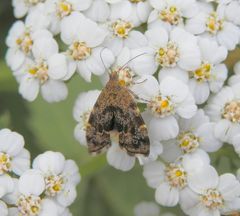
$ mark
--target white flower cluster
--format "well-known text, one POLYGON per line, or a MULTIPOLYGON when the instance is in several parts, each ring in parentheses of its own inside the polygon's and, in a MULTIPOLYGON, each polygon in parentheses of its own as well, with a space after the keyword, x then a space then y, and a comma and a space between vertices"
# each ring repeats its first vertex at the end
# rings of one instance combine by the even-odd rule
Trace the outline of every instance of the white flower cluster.
MULTIPOLYGON (((235 65, 234 70, 235 74, 228 79, 228 85, 224 86, 228 77, 228 69, 224 63, 230 51, 235 49, 240 41, 240 0, 234 0, 72 0, 13 0, 14 12, 17 19, 25 16, 25 21, 17 21, 12 27, 7 38, 8 51, 6 56, 7 62, 18 82, 20 94, 29 101, 35 100, 40 90, 44 99, 49 102, 56 102, 66 98, 68 92, 65 82, 72 78, 75 72, 79 73, 87 82, 91 82, 91 75, 97 75, 104 83, 108 76, 108 70, 116 70, 124 66, 118 73, 119 83, 130 89, 146 109, 142 114, 147 125, 151 144, 149 157, 130 156, 113 141, 111 146, 107 151, 107 161, 115 168, 126 171, 133 167, 137 158, 144 167, 144 174, 149 186, 156 189, 156 201, 165 206, 174 206, 178 204, 188 216, 217 216, 240 210, 240 183, 233 174, 227 173, 219 176, 210 162, 208 152, 217 152, 225 141, 233 146, 237 154, 240 154, 240 62, 235 65)), ((86 145, 85 131, 90 113, 99 94, 99 89, 79 94, 74 107, 73 116, 78 123, 74 133, 76 138, 82 145, 86 145)), ((40 175, 30 170, 27 175, 40 175)), ((33 196, 39 196, 43 191, 39 191, 33 196)), ((33 166, 39 167, 36 161, 33 166)))
POLYGON ((48 151, 37 156, 33 161, 31 169, 30 166, 30 152, 24 148, 24 138, 19 134, 8 129, 2 129, 0 132, 0 216, 14 216, 18 215, 25 216, 72 216, 68 208, 76 198, 76 186, 80 181, 80 176, 77 165, 71 160, 66 160, 61 153, 48 151))

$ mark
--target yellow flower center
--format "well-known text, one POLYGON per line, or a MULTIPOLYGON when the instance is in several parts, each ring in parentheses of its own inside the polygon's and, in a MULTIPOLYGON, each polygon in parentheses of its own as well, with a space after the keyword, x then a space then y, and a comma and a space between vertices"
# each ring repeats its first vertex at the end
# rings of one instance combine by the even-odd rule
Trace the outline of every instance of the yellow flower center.
POLYGON ((45 179, 46 186, 46 190, 45 192, 48 196, 52 196, 52 197, 57 195, 57 194, 63 190, 64 186, 64 178, 60 175, 50 175, 52 176, 47 176, 45 179))
POLYGON ((46 63, 46 62, 43 61, 41 62, 30 68, 29 67, 28 73, 30 73, 30 74, 38 79, 39 79, 40 83, 43 84, 49 79, 48 72, 48 67, 46 63))
POLYGON ((57 15, 61 18, 62 18, 71 14, 72 10, 72 5, 68 2, 65 0, 60 1, 57 5, 57 15))
POLYGON ((179 134, 177 138, 179 146, 183 152, 184 153, 190 153, 196 150, 199 146, 199 144, 200 138, 195 135, 191 132, 183 132, 179 134))
POLYGON ((233 100, 233 101, 226 103, 222 112, 222 117, 234 123, 240 123, 240 101, 233 100))
POLYGON ((176 44, 172 42, 168 42, 167 46, 159 48, 157 52, 156 53, 156 60, 161 66, 166 67, 172 67, 176 66, 177 61, 178 63, 179 57, 179 52, 178 48, 176 44))
POLYGON ((85 42, 77 42, 77 41, 73 43, 69 48, 68 52, 71 57, 76 61, 84 60, 88 58, 91 54, 92 53, 92 49, 91 48, 87 46, 85 42))
POLYGON ((169 165, 165 168, 165 172, 166 178, 171 187, 179 188, 180 189, 184 188, 187 184, 187 174, 185 170, 184 170, 182 166, 177 164, 171 163, 172 164, 167 164, 169 165))
POLYGON ((174 114, 175 110, 174 109, 174 105, 171 100, 170 97, 165 97, 158 95, 159 96, 155 96, 147 105, 150 110, 155 114, 160 117, 165 117, 174 114))
POLYGON ((89 110, 85 112, 79 117, 82 119, 83 125, 83 130, 86 130, 88 125, 88 121, 91 113, 91 110, 89 110))
POLYGON ((1 152, 0 153, 0 174, 4 174, 3 173, 11 171, 11 158, 8 154, 1 152))
POLYGON ((176 6, 170 6, 159 12, 159 18, 165 22, 167 22, 171 24, 172 25, 178 25, 182 19, 181 14, 181 13, 176 6))
POLYGON ((117 21, 113 22, 111 26, 113 31, 113 34, 118 37, 123 38, 127 38, 129 34, 129 33, 133 28, 133 24, 130 22, 119 19, 117 21))
POLYGON ((217 16, 216 12, 212 12, 207 19, 206 22, 207 31, 212 34, 216 34, 219 31, 223 29, 223 19, 221 19, 217 16))
POLYGON ((118 81, 120 86, 128 86, 132 85, 133 81, 133 78, 134 74, 132 70, 128 67, 124 67, 122 70, 119 66, 116 70, 118 75, 118 81))
POLYGON ((19 37, 17 38, 16 43, 21 50, 26 54, 28 54, 31 50, 33 43, 33 41, 29 32, 26 31, 26 32, 19 37))
POLYGON ((32 195, 28 196, 21 195, 18 199, 17 204, 17 205, 19 212, 19 216, 35 216, 39 215, 41 208, 41 198, 37 196, 32 195))
POLYGON ((209 80, 210 80, 211 76, 212 65, 208 63, 202 63, 200 68, 197 69, 193 72, 191 72, 190 76, 195 78, 198 82, 205 82, 209 80))
POLYGON ((200 194, 200 199, 203 205, 209 209, 214 210, 212 209, 217 209, 223 207, 224 203, 224 200, 220 192, 216 189, 210 189, 206 190, 201 196, 200 194))

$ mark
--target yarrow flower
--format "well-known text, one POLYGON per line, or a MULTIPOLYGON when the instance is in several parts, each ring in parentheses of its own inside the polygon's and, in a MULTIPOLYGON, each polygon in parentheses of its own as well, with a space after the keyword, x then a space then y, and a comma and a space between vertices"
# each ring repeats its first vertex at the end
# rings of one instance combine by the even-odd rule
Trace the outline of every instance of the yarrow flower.
POLYGON ((200 8, 200 12, 195 16, 187 21, 185 26, 186 30, 194 34, 199 35, 203 35, 211 38, 215 40, 221 45, 225 46, 228 50, 233 50, 239 42, 240 30, 236 25, 226 19, 224 13, 221 12, 221 10, 214 10, 212 6, 208 4, 203 7, 200 8))
POLYGON ((61 153, 48 151, 36 157, 33 162, 33 169, 30 169, 30 153, 24 148, 24 140, 21 135, 8 129, 2 129, 0 132, 0 211, 2 216, 14 216, 18 215, 29 216, 41 216, 45 215, 62 216, 71 215, 67 207, 72 204, 76 197, 76 186, 80 180, 80 176, 77 165, 71 160, 65 160, 64 156, 61 153))
POLYGON ((65 54, 72 69, 71 76, 76 69, 84 79, 89 82, 91 81, 91 74, 102 75, 105 71, 105 67, 109 68, 112 64, 114 60, 114 57, 111 51, 103 46, 102 44, 107 34, 104 30, 91 20, 84 17, 82 14, 74 12, 69 16, 62 21, 61 26, 61 38, 64 43, 68 45, 68 49, 66 50, 65 54))
POLYGON ((151 29, 154 26, 162 26, 168 30, 170 30, 175 26, 180 26, 184 25, 184 20, 186 20, 192 17, 196 14, 198 9, 196 0, 174 0, 170 1, 166 0, 161 1, 155 0, 150 0, 150 3, 154 9, 151 13, 148 20, 148 24, 151 29))
POLYGON ((233 137, 239 133, 240 132, 239 117, 239 97, 240 85, 236 84, 232 86, 227 86, 223 88, 220 92, 209 100, 207 105, 205 108, 206 113, 207 113, 212 121, 216 122, 215 130, 215 134, 217 138, 218 138, 224 142, 227 142, 232 144, 233 140, 233 137))
MULTIPOLYGON (((111 143, 106 151, 106 157, 108 164, 119 170, 128 171, 133 168, 137 159, 143 167, 143 174, 149 186, 155 189, 155 200, 162 206, 179 206, 187 216, 209 216, 232 215, 240 210, 240 194, 239 171, 236 177, 228 171, 224 174, 218 162, 222 163, 222 154, 233 162, 223 169, 239 167, 235 157, 240 155, 240 66, 237 48, 240 42, 240 0, 81 0, 13 0, 14 16, 21 19, 13 24, 6 39, 7 48, 6 60, 19 86, 19 92, 27 101, 34 101, 40 92, 46 102, 60 102, 68 97, 68 81, 76 78, 75 71, 88 83, 97 77, 105 85, 111 71, 117 71, 119 85, 125 86, 136 101, 147 128, 150 142, 150 152, 148 156, 128 154, 119 144, 119 134, 114 131, 110 133, 111 143), (223 173, 219 177, 214 165, 223 173)), ((30 167, 30 154, 24 147, 24 140, 21 135, 8 129, 1 129, 0 134, 0 215, 20 216, 71 216, 70 208, 77 196, 76 187, 81 179, 76 162, 66 159, 61 153, 48 151, 37 156, 30 167)), ((87 147, 86 130, 90 114, 101 90, 89 90, 79 94, 73 109, 73 116, 77 123, 73 135, 81 145, 87 147)), ((136 206, 134 212, 136 216, 168 216, 173 214, 163 212, 156 204, 143 202, 136 206)))
POLYGON ((183 190, 181 194, 181 207, 186 214, 191 216, 210 215, 214 215, 227 214, 231 212, 238 211, 239 209, 240 184, 234 175, 227 173, 219 176, 214 168, 209 168, 201 171, 191 177, 191 185, 183 190), (207 177, 208 181, 205 181, 207 177))
POLYGON ((133 90, 139 97, 144 99, 144 100, 147 105, 147 109, 152 115, 149 116, 149 136, 154 140, 167 140, 176 137, 179 131, 179 127, 177 121, 177 116, 188 119, 194 116, 196 112, 197 108, 195 104, 194 100, 189 90, 188 86, 179 80, 173 77, 167 77, 159 83, 154 77, 149 77, 146 81, 141 83, 137 85, 133 90))
POLYGON ((197 152, 200 154, 205 154, 204 151, 209 152, 214 152, 220 149, 223 143, 216 138, 214 133, 215 123, 211 122, 202 109, 199 109, 193 117, 189 119, 178 119, 180 129, 178 135, 176 139, 172 139, 161 143, 163 143, 163 154, 160 156, 169 162, 173 162, 183 154, 191 154, 197 152))
POLYGON ((171 207, 177 205, 180 199, 180 195, 182 190, 190 184, 191 184, 191 177, 198 171, 207 169, 209 166, 209 159, 199 154, 189 156, 187 155, 181 158, 180 160, 173 163, 164 164, 164 163, 157 161, 152 162, 145 165, 144 168, 143 175, 146 179, 149 186, 156 189, 155 194, 155 198, 158 203, 165 206, 171 207))

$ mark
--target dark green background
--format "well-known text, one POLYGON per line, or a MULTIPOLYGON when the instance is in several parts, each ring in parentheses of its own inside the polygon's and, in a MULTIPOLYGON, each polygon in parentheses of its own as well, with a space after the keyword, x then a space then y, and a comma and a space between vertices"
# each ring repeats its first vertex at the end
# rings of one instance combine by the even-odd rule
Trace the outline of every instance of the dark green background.
MULTIPOLYGON (((78 187, 78 197, 75 202, 71 207, 72 212, 74 216, 129 216, 133 215, 133 208, 138 202, 143 200, 152 201, 154 198, 154 191, 147 186, 142 176, 142 168, 137 164, 134 169, 128 172, 121 172, 110 167, 107 163, 104 155, 94 157, 90 157, 87 152, 85 147, 83 147, 73 138, 73 132, 76 122, 73 120, 72 113, 74 102, 80 92, 86 91, 91 89, 102 88, 96 77, 91 84, 85 82, 77 75, 68 83, 69 93, 68 99, 60 103, 50 104, 44 101, 40 97, 35 101, 30 103, 21 98, 18 92, 18 86, 10 71, 5 64, 4 58, 6 50, 5 39, 8 31, 10 27, 15 20, 12 13, 11 0, 0 0, 0 128, 7 127, 20 133, 25 137, 26 147, 31 151, 32 159, 38 154, 47 150, 60 151, 69 159, 74 159, 79 166, 82 177, 81 182, 78 187)), ((231 147, 227 146, 211 157, 221 173, 225 171, 234 170, 239 166, 239 161, 231 147), (230 161, 229 157, 235 158, 230 161)), ((232 53, 227 63, 230 68, 239 57, 239 51, 232 53)), ((182 215, 179 210, 175 208, 178 216, 182 215)), ((164 210, 169 212, 169 209, 164 210)))

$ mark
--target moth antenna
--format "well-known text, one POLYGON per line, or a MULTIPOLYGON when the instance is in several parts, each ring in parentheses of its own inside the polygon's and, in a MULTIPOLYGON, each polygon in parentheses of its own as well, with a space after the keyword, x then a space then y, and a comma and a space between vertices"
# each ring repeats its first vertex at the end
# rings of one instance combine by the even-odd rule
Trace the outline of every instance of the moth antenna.
POLYGON ((146 54, 148 53, 142 53, 138 55, 129 60, 121 67, 120 67, 119 71, 120 70, 124 69, 127 65, 128 63, 141 56, 146 54))
POLYGON ((103 47, 100 53, 100 58, 104 67, 106 71, 109 71, 104 62, 102 57, 102 53, 106 48, 107 47, 103 47))
POLYGON ((141 84, 147 81, 147 79, 143 79, 145 80, 139 82, 135 82, 132 84, 141 84))
POLYGON ((133 95, 135 99, 146 103, 149 103, 150 101, 146 99, 140 97, 131 90, 129 88, 129 92, 133 95))

